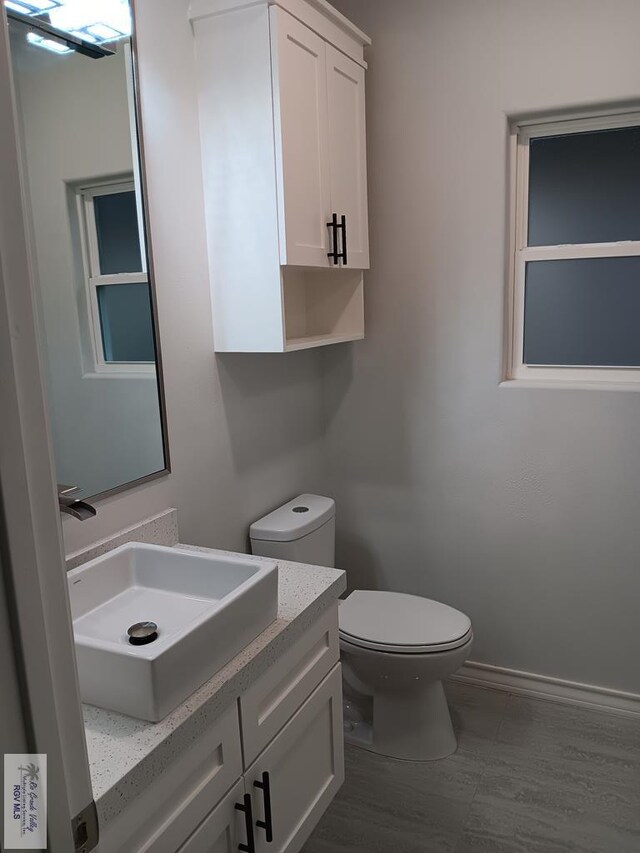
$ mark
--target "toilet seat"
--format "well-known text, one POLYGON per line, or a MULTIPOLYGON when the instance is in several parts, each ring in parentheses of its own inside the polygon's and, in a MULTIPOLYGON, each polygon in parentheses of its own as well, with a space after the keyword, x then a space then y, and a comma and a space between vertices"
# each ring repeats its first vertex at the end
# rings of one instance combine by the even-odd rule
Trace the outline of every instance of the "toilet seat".
POLYGON ((363 590, 355 590, 340 604, 339 615, 340 638, 347 644, 367 649, 399 654, 425 654, 458 648, 469 642, 472 636, 470 619, 466 615, 451 607, 423 597, 400 593, 363 590))

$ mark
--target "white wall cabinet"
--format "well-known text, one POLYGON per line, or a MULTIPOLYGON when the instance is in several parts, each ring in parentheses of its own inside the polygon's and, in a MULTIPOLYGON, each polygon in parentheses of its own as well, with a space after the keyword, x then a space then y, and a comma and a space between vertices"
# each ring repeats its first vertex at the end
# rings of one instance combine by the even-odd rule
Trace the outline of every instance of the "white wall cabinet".
POLYGON ((326 51, 327 92, 332 211, 345 216, 347 227, 347 266, 366 269, 369 265, 368 219, 367 204, 366 157, 365 110, 365 91, 364 68, 327 43, 326 51))
POLYGON ((243 0, 192 0, 191 15, 196 40, 203 174, 216 351, 287 351, 364 337, 363 270, 369 267, 363 46, 370 40, 324 0, 266 0, 250 3, 243 0))
POLYGON ((274 120, 276 139, 276 173, 278 185, 280 250, 280 264, 324 268, 341 265, 363 270, 369 266, 367 216, 364 69, 280 7, 270 6, 270 19, 272 73, 274 84, 274 120), (339 227, 336 235, 330 225, 335 214, 339 227), (330 256, 334 251, 347 257, 335 259, 330 256), (345 233, 342 232, 342 216, 345 222, 345 233))
POLYGON ((331 169, 329 149, 326 55, 326 42, 306 26, 278 7, 272 6, 270 10, 270 26, 274 105, 274 115, 280 246, 280 264, 329 268, 330 263, 327 221, 331 210, 331 169))
POLYGON ((264 672, 195 742, 150 782, 128 809, 110 824, 99 845, 99 853, 229 853, 243 850, 253 853, 298 853, 344 780, 341 667, 339 661, 337 604, 317 620, 298 642, 264 672))

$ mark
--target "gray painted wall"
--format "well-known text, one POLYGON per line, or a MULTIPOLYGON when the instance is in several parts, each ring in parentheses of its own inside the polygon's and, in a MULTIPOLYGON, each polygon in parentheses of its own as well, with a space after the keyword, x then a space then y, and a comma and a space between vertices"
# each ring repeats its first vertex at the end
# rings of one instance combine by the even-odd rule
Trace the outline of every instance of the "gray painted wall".
POLYGON ((373 37, 368 54, 368 135, 372 271, 366 277, 367 340, 361 345, 333 348, 325 354, 325 397, 331 482, 338 505, 338 564, 348 569, 351 584, 424 594, 459 607, 472 616, 476 637, 473 660, 640 693, 636 632, 640 592, 640 394, 614 391, 507 390, 498 387, 502 369, 507 173, 507 116, 621 101, 640 97, 640 4, 635 0, 409 0, 339 0, 336 5, 373 37))
POLYGON ((247 523, 300 490, 325 491, 338 499, 338 564, 347 569, 351 584, 422 593, 466 610, 475 621, 475 660, 640 692, 635 636, 640 595, 640 396, 631 392, 501 390, 505 251, 507 115, 639 97, 640 67, 635 37, 640 27, 640 6, 633 0, 538 0, 348 0, 339 6, 373 37, 367 88, 372 269, 366 280, 367 339, 363 343, 283 356, 213 356, 191 34, 186 17, 187 0, 137 0, 150 201, 173 468, 172 476, 101 503, 97 519, 86 523, 63 521, 68 552, 173 504, 178 507, 182 541, 244 549, 247 523))

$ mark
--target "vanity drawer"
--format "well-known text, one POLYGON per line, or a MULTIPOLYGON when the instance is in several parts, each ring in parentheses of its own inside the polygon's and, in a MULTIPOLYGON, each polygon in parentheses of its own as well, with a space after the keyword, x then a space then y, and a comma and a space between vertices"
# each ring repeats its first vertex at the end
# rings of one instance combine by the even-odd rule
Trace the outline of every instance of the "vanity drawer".
POLYGON ((196 737, 166 766, 150 767, 150 778, 147 787, 137 795, 131 806, 107 824, 99 845, 99 853, 174 853, 238 779, 242 773, 240 738, 237 704, 235 701, 226 712, 196 737))
POLYGON ((337 602, 303 635, 295 646, 290 649, 267 670, 240 698, 240 706, 244 767, 247 768, 287 722, 329 672, 339 659, 338 608, 337 602))

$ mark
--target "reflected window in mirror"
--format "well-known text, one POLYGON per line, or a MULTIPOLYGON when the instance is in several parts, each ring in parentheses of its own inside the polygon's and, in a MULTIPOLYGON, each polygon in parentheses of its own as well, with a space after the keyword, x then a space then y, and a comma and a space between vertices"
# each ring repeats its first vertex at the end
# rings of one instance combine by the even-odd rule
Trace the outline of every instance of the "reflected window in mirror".
POLYGON ((155 368, 155 351, 151 296, 140 236, 140 217, 132 175, 129 180, 82 187, 78 193, 79 228, 83 238, 83 256, 84 276, 87 287, 86 302, 89 308, 87 316, 92 357, 95 369, 100 372, 109 372, 147 370, 153 372, 155 368))
POLYGON ((22 175, 43 360, 58 482, 79 486, 78 497, 92 498, 133 486, 169 471, 155 290, 148 233, 138 115, 138 96, 131 38, 134 22, 129 0, 3 0, 8 21, 22 159, 22 175))

